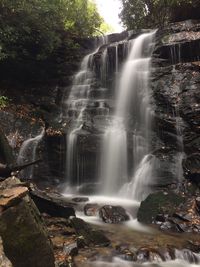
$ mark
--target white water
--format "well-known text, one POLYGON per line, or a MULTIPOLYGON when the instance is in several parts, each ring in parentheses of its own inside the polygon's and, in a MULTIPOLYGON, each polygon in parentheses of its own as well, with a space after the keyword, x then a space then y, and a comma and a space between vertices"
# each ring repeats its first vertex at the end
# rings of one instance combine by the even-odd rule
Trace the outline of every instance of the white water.
POLYGON ((104 87, 106 87, 107 83, 106 85, 107 77, 108 63, 107 59, 108 61, 108 56, 107 52, 108 54, 107 47, 103 52, 101 59, 101 80, 104 87))
MULTIPOLYGON (((36 160, 36 154, 37 148, 45 133, 45 129, 43 128, 40 133, 36 136, 35 137, 31 137, 24 141, 21 146, 20 149, 17 159, 17 162, 19 165, 36 160)), ((32 179, 33 178, 34 170, 34 166, 30 166, 21 172, 24 178, 28 179, 32 179)))
POLYGON ((116 103, 116 109, 113 120, 111 121, 110 125, 106 130, 103 138, 102 153, 102 165, 100 181, 102 182, 101 194, 111 195, 115 194, 119 191, 120 187, 123 187, 123 194, 134 199, 138 199, 136 192, 143 190, 138 186, 143 186, 145 180, 151 176, 149 164, 146 164, 145 158, 149 150, 149 130, 151 123, 151 109, 149 101, 149 91, 148 84, 150 69, 150 57, 152 50, 152 43, 154 32, 152 33, 142 34, 135 40, 130 42, 130 49, 128 57, 123 67, 119 84, 118 93, 116 103), (143 139, 143 143, 134 142, 133 160, 134 174, 131 183, 128 183, 129 179, 128 170, 127 132, 128 122, 128 118, 130 114, 134 119, 134 139, 136 140, 143 139), (133 193, 130 189, 130 184, 133 190, 133 193), (140 154, 140 158, 138 161, 138 154, 140 154), (138 163, 143 166, 138 167, 138 163), (139 167, 140 171, 136 171, 139 167), (135 182, 137 186, 135 189, 135 182), (141 163, 138 162, 142 159, 141 163))
POLYGON ((148 262, 142 264, 130 262, 124 261, 118 258, 113 258, 113 261, 110 263, 101 261, 97 262, 93 262, 87 263, 87 267, 146 267, 144 266, 149 267, 199 267, 200 265, 198 264, 190 264, 184 260, 180 259, 172 260, 174 261, 157 262, 152 263, 148 262))
POLYGON ((82 124, 78 127, 80 128, 74 128, 76 129, 72 130, 70 134, 68 135, 67 140, 68 147, 67 148, 67 163, 66 168, 68 180, 68 181, 70 185, 72 181, 71 180, 73 176, 73 173, 74 161, 76 158, 76 152, 77 136, 77 132, 82 128, 82 124))
POLYGON ((119 70, 119 66, 118 53, 118 46, 117 44, 115 48, 116 50, 115 55, 116 59, 116 63, 115 66, 116 64, 115 68, 116 74, 117 74, 119 70))
POLYGON ((148 154, 144 156, 135 172, 132 180, 128 183, 124 184, 120 191, 120 196, 128 196, 133 199, 135 199, 139 201, 143 200, 150 193, 151 193, 150 185, 151 185, 153 179, 152 174, 154 166, 155 158, 155 157, 150 154, 148 154))
MULTIPOLYGON (((67 137, 67 142, 66 175, 68 186, 72 185, 74 181, 74 177, 76 177, 77 186, 81 184, 82 181, 79 177, 79 170, 77 154, 77 148, 78 136, 84 124, 87 120, 87 109, 90 104, 94 104, 90 101, 92 90, 92 84, 95 79, 94 67, 93 62, 93 58, 99 49, 100 46, 104 44, 108 41, 106 37, 102 37, 100 41, 100 45, 95 51, 88 55, 83 58, 80 69, 74 78, 72 87, 69 96, 65 102, 66 108, 65 112, 67 113, 67 117, 72 117, 73 123, 70 128, 71 128, 67 137)), ((101 72, 101 76, 102 84, 104 85, 106 84, 107 62, 107 50, 105 49, 101 59, 102 64, 101 72)), ((104 108, 103 103, 99 100, 99 106, 98 111, 100 115, 102 113, 107 110, 104 108)))
POLYGON ((113 126, 107 129, 105 132, 103 139, 102 163, 101 175, 100 180, 103 186, 102 187, 101 194, 109 196, 116 195, 116 193, 123 184, 128 182, 127 165, 127 137, 126 132, 122 124, 115 119, 113 122, 113 126))

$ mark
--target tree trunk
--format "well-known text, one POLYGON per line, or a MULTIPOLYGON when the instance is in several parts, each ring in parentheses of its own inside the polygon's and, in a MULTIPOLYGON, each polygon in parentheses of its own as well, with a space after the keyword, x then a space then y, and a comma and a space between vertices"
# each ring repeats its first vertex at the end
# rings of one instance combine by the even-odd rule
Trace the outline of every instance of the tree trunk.
POLYGON ((35 164, 39 163, 41 161, 40 159, 32 162, 31 162, 21 165, 16 166, 12 165, 2 164, 0 162, 0 177, 6 178, 11 176, 11 173, 17 171, 21 171, 21 170, 26 168, 27 167, 32 165, 35 164))

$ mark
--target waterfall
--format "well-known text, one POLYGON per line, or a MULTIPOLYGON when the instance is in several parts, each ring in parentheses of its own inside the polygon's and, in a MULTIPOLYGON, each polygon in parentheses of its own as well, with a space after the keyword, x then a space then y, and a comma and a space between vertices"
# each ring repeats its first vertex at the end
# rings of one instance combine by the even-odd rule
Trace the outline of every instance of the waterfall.
MULTIPOLYGON (((66 176, 67 182, 70 187, 76 183, 77 188, 83 183, 82 178, 80 172, 81 164, 79 161, 77 150, 78 137, 86 123, 91 120, 89 113, 94 106, 96 109, 96 113, 101 115, 108 112, 104 104, 103 99, 94 100, 93 94, 94 92, 93 85, 95 82, 96 76, 94 68, 94 56, 98 51, 100 47, 108 42, 107 37, 102 37, 99 41, 99 46, 90 54, 84 57, 81 63, 80 69, 73 79, 73 83, 71 88, 70 93, 64 103, 66 107, 62 116, 66 116, 71 122, 69 131, 66 142, 67 143, 66 164, 66 176)), ((102 86, 106 87, 107 63, 107 49, 105 49, 102 55, 101 60, 101 66, 100 75, 102 86)), ((100 87, 99 90, 99 94, 102 95, 104 94, 104 88, 100 87)))
POLYGON ((136 193, 141 191, 139 187, 143 186, 144 182, 150 174, 151 164, 146 162, 150 157, 148 156, 149 150, 149 133, 151 122, 151 108, 149 98, 150 98, 148 85, 150 69, 150 58, 153 46, 152 43, 155 32, 143 34, 129 43, 129 55, 123 67, 119 84, 116 102, 116 108, 114 116, 106 130, 103 139, 101 180, 102 184, 101 193, 111 195, 117 193, 122 186, 125 190, 127 184, 130 188, 128 169, 128 146, 127 137, 129 128, 133 128, 134 149, 133 150, 133 169, 134 174, 131 182, 134 193, 129 190, 123 193, 128 197, 138 200, 136 193), (130 114, 133 119, 131 127, 129 120, 130 114), (141 142, 135 141, 137 140, 143 140, 141 142), (136 184, 138 188, 134 188, 136 184))
POLYGON ((101 78, 102 84, 105 88, 106 84, 107 78, 108 60, 107 62, 108 58, 107 49, 105 49, 102 55, 101 60, 101 78))
POLYGON ((87 131, 88 127, 94 126, 94 121, 98 119, 99 127, 103 132, 100 153, 99 168, 99 181, 94 178, 94 182, 100 183, 99 193, 105 195, 115 195, 119 192, 128 198, 139 200, 135 192, 141 192, 140 196, 144 196, 148 191, 147 181, 151 181, 151 172, 154 160, 152 155, 149 154, 150 148, 150 136, 152 111, 150 103, 149 82, 151 55, 153 48, 153 39, 155 32, 145 33, 133 40, 121 43, 120 51, 128 58, 122 67, 119 61, 119 43, 110 44, 113 54, 109 59, 109 47, 104 45, 106 40, 93 52, 85 57, 82 62, 80 69, 74 78, 72 86, 68 97, 65 101, 65 115, 68 119, 69 131, 67 138, 66 167, 66 178, 68 186, 65 191, 72 190, 72 187, 80 188, 81 184, 90 182, 84 173, 86 160, 85 155, 81 155, 79 143, 84 136, 90 135, 87 131), (108 74, 111 73, 116 76, 115 88, 113 96, 106 95, 106 91, 111 90, 108 74), (113 115, 109 106, 112 101, 115 108, 113 115), (132 139, 132 154, 130 157, 130 143, 132 139), (96 65, 95 58, 98 58, 99 66, 96 65), (111 59, 115 64, 110 63, 111 59), (133 192, 129 191, 131 187, 133 192))
POLYGON ((118 53, 118 45, 116 45, 115 48, 116 52, 115 53, 116 61, 115 65, 116 73, 117 74, 119 70, 119 66, 118 53))
POLYGON ((178 64, 176 63, 181 63, 181 43, 177 43, 179 44, 172 44, 170 47, 170 51, 171 61, 173 65, 178 64))
POLYGON ((120 195, 126 197, 128 196, 129 198, 141 201, 142 200, 151 192, 150 186, 153 178, 152 175, 155 161, 155 157, 152 154, 148 154, 144 156, 136 170, 132 179, 129 183, 124 184, 120 191, 120 195))
MULTIPOLYGON (((45 129, 43 127, 41 131, 37 136, 33 137, 31 137, 24 141, 22 144, 18 155, 17 162, 19 165, 36 160, 36 154, 37 148, 45 133, 45 129)), ((27 168, 28 169, 22 171, 22 176, 27 179, 31 179, 33 178, 34 170, 34 166, 31 166, 27 168)))

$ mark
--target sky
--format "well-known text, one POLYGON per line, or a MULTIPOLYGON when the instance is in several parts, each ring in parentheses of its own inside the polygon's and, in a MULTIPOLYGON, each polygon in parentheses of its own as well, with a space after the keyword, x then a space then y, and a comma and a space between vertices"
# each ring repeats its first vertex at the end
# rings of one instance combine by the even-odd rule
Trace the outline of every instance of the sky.
POLYGON ((114 30, 114 32, 119 32, 123 31, 122 25, 120 25, 120 21, 118 15, 120 12, 120 6, 121 8, 120 0, 95 0, 96 3, 100 14, 104 19, 114 30))

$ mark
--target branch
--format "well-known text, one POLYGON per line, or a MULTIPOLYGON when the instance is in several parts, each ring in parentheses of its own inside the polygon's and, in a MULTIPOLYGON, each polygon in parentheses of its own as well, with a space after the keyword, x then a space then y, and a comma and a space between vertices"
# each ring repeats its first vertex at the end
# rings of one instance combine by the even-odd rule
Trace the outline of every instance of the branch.
POLYGON ((30 166, 38 163, 42 161, 43 160, 39 159, 38 160, 31 162, 21 165, 17 165, 17 166, 2 164, 0 162, 0 177, 4 177, 5 178, 10 177, 12 172, 18 171, 22 171, 21 170, 26 168, 30 166))

